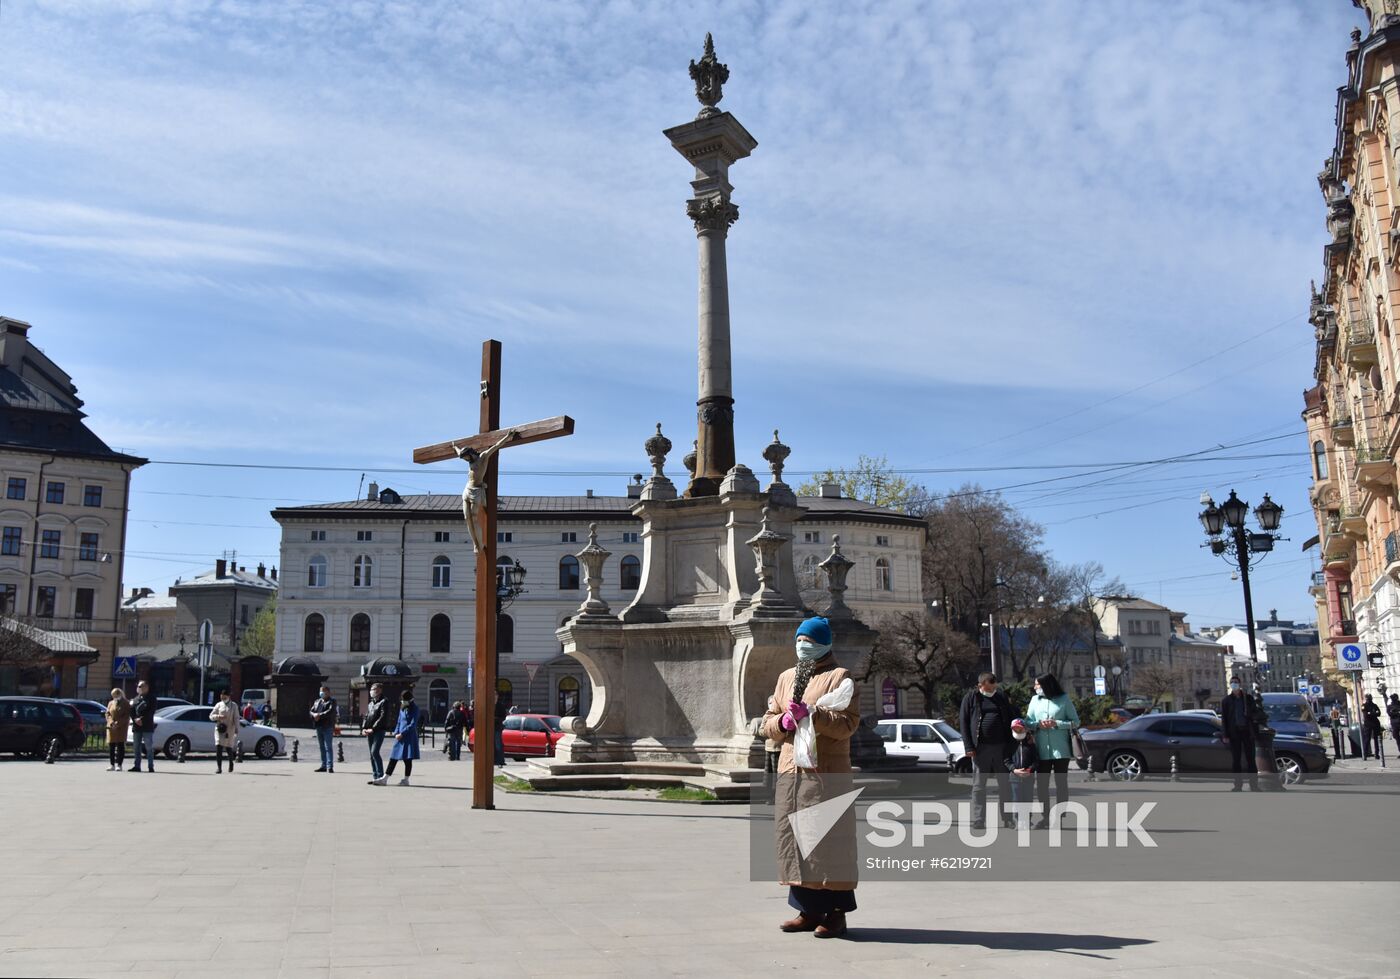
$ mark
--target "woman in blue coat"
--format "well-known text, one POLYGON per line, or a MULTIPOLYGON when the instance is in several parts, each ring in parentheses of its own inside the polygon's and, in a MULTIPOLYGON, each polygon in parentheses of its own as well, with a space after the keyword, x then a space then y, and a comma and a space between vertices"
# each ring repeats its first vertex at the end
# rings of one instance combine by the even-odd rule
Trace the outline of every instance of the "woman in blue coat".
POLYGON ((393 736, 395 740, 388 765, 384 775, 385 782, 393 774, 396 766, 401 759, 404 763, 404 776, 397 784, 407 787, 413 768, 413 761, 420 757, 419 738, 419 709, 410 690, 404 690, 401 696, 401 707, 393 736))
POLYGON ((1049 823, 1049 790, 1050 774, 1054 772, 1056 803, 1063 804, 1069 802, 1068 779, 1068 768, 1072 753, 1071 735, 1081 723, 1071 699, 1053 674, 1045 674, 1035 679, 1035 694, 1026 710, 1025 723, 1034 732, 1039 761, 1037 779, 1037 799, 1045 809, 1034 828, 1046 828, 1049 823))

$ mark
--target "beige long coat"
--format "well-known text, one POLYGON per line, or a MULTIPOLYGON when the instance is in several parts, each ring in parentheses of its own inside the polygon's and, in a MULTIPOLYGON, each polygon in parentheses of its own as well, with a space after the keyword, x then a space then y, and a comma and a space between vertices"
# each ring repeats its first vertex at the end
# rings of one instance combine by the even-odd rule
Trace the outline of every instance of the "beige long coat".
POLYGON ((830 654, 818 663, 801 700, 808 705, 816 738, 816 769, 798 769, 794 757, 793 734, 782 729, 781 718, 792 698, 796 667, 781 673, 763 721, 763 735, 781 744, 775 804, 777 859, 781 884, 819 889, 848 890, 856 887, 855 810, 852 806, 822 840, 820 845, 804 858, 797 847, 788 815, 852 791, 850 739, 859 724, 858 695, 842 712, 813 706, 822 696, 833 691, 849 676, 849 671, 836 665, 835 657, 830 654))
POLYGON ((131 714, 130 703, 124 698, 120 700, 114 699, 107 704, 106 721, 107 744, 124 744, 127 738, 131 714))
POLYGON ((215 725, 215 744, 234 749, 240 734, 240 727, 239 723, 241 716, 237 703, 231 700, 225 701, 220 701, 213 706, 210 716, 215 725), (221 736, 217 730, 220 724, 224 725, 225 733, 221 736))

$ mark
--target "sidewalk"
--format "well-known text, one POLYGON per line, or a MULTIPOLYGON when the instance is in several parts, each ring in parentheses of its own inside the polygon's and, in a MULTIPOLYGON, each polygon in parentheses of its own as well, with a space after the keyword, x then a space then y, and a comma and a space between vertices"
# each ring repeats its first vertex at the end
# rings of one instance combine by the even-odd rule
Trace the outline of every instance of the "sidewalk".
MULTIPOLYGON (((923 884, 862 882, 849 940, 822 942, 807 934, 783 935, 775 926, 790 915, 782 887, 748 880, 748 820, 744 808, 499 793, 495 812, 470 810, 471 766, 427 749, 408 788, 369 786, 361 739, 345 738, 347 761, 320 775, 304 738, 302 760, 249 761, 233 775, 216 775, 213 759, 157 760, 155 775, 108 772, 102 761, 0 762, 0 789, 8 838, 0 900, 0 976, 201 977, 217 973, 296 977, 607 977, 832 975, 894 979, 917 974, 977 977, 1214 974, 1324 977, 1396 974, 1400 933, 1349 917, 1308 931, 1306 954, 1280 937, 1295 920, 1298 890, 1269 882, 1036 884, 932 879, 923 884)), ((1340 907, 1388 908, 1400 900, 1400 884, 1330 883, 1328 897, 1340 907)))

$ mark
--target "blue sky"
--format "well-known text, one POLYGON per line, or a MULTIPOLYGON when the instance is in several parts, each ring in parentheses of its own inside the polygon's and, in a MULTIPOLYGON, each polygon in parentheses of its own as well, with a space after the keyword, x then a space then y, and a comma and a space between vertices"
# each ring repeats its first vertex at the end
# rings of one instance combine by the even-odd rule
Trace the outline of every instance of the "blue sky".
POLYGON ((660 133, 698 110, 686 70, 708 29, 731 72, 723 103, 760 141, 731 174, 742 215, 729 240, 739 455, 754 468, 774 426, 793 448, 792 471, 844 465, 866 451, 909 471, 979 466, 981 472, 917 474, 932 489, 1012 486, 1073 471, 1007 468, 1162 459, 1277 436, 1207 463, 1154 465, 1009 490, 1063 561, 1092 560, 1202 625, 1241 618, 1238 584, 1198 546, 1199 492, 1275 495, 1292 538, 1257 571, 1256 609, 1310 618, 1306 447, 1298 412, 1313 366, 1306 283, 1319 275, 1325 230, 1315 175, 1329 152, 1349 30, 1365 18, 1347 2, 1035 3, 481 3, 198 0, 7 0, 0 11, 0 312, 34 323, 33 339, 75 377, 99 435, 154 460, 347 467, 336 473, 150 465, 134 478, 126 583, 160 588, 235 548, 244 564, 278 560, 271 506, 353 498, 363 474, 405 492, 459 492, 460 469, 446 465, 403 474, 411 447, 474 430, 480 341, 505 342, 504 416, 514 421, 572 413, 574 438, 513 450, 503 476, 505 493, 620 493, 656 420, 675 441, 674 472, 694 430, 695 239, 683 209, 691 173, 660 133))

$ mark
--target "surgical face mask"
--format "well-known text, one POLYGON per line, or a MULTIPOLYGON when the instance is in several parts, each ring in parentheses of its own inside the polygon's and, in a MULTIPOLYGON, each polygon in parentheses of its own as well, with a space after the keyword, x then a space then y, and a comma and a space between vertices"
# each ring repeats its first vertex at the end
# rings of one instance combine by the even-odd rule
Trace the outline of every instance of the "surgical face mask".
POLYGON ((1237 682, 1233 682, 1229 685, 1232 692, 1241 690, 1241 684, 1237 682))
POLYGON ((1024 740, 1027 736, 1024 728, 1019 730, 1013 730, 1013 737, 1017 740, 1024 740))
POLYGON ((1037 695, 1043 695, 1043 691, 1041 686, 1037 684, 1034 688, 1034 693, 1037 695))
POLYGON ((327 699, 329 696, 329 692, 324 689, 320 691, 319 696, 323 699, 327 699))
POLYGON ((799 660, 806 662, 812 662, 823 658, 831 649, 831 645, 822 645, 811 642, 798 641, 796 645, 796 654, 799 660))

